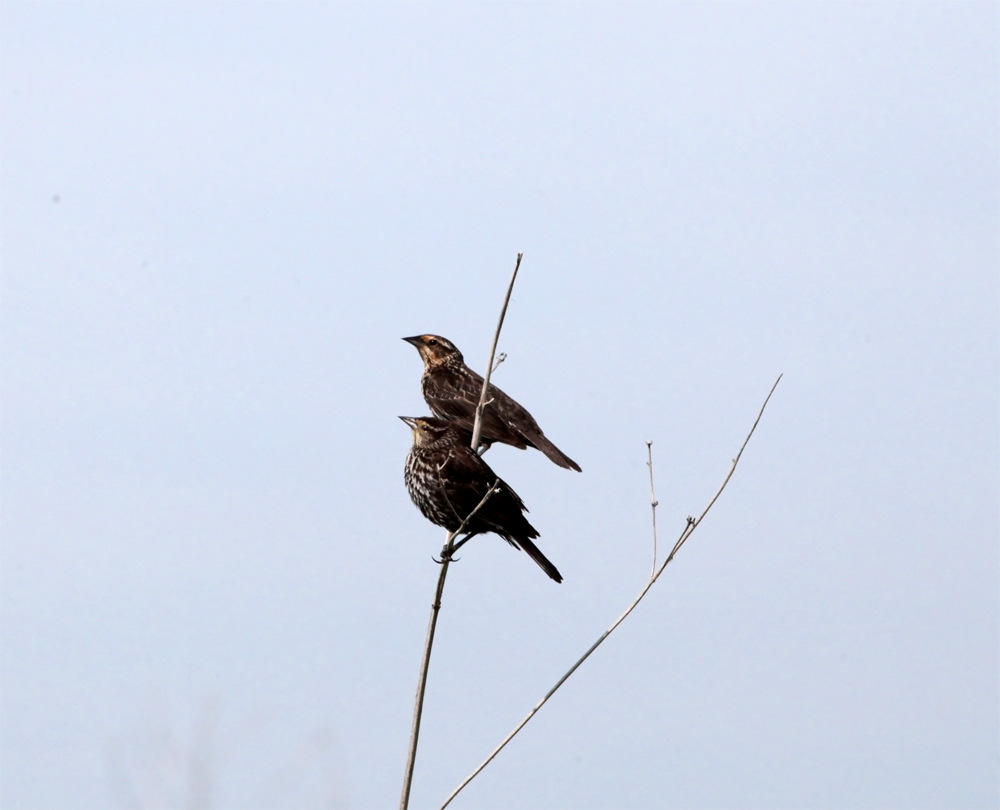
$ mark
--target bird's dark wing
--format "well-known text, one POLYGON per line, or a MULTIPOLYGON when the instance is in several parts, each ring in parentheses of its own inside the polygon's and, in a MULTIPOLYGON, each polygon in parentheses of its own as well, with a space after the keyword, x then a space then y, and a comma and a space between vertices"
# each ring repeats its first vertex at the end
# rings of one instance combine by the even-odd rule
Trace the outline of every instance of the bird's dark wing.
POLYGON ((562 582, 562 575, 531 540, 540 535, 524 516, 527 509, 517 493, 505 482, 497 477, 493 470, 471 448, 456 446, 451 449, 445 471, 446 486, 449 498, 464 519, 479 503, 495 482, 499 482, 499 490, 490 497, 468 524, 466 531, 475 534, 491 532, 496 533, 516 548, 523 549, 555 582, 562 582))
MULTIPOLYGON (((460 520, 464 520, 476 507, 496 480, 495 474, 482 462, 469 446, 457 445, 450 448, 440 473, 440 478, 444 492, 451 507, 460 520)), ((487 526, 481 525, 483 510, 480 510, 467 527, 468 532, 479 533, 493 530, 487 526)))
MULTIPOLYGON (((454 421, 469 430, 473 430, 476 410, 481 393, 483 378, 467 367, 462 369, 442 368, 433 370, 423 378, 422 389, 427 404, 437 416, 454 421)), ((515 431, 510 428, 494 408, 494 402, 484 408, 482 437, 489 442, 501 442, 524 450, 528 446, 515 431)), ((491 396, 496 389, 490 385, 491 396)))
POLYGON ((452 420, 471 430, 475 414, 475 409, 478 402, 478 392, 473 400, 469 392, 469 386, 463 383, 463 376, 448 368, 440 368, 429 371, 422 379, 422 389, 426 402, 434 413, 441 418, 452 420))
POLYGON ((487 463, 468 447, 461 446, 452 448, 445 476, 450 485, 448 494, 450 499, 461 500, 464 511, 460 512, 463 518, 475 508, 495 482, 499 481, 500 487, 483 506, 469 524, 478 532, 494 532, 511 541, 511 537, 538 538, 538 533, 522 514, 527 510, 520 498, 509 485, 497 476, 487 463), (452 486, 455 490, 454 496, 450 490, 452 486))

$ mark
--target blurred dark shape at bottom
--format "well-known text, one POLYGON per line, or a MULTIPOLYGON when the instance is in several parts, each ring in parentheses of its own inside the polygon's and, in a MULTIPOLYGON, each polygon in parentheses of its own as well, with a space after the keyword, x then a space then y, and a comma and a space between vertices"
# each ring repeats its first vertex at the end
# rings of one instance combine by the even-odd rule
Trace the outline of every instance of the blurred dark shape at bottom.
POLYGON ((215 692, 205 692, 186 721, 174 718, 168 700, 160 695, 150 699, 146 718, 124 734, 106 740, 105 761, 111 804, 120 808, 184 808, 188 810, 220 810, 224 808, 271 808, 287 810, 294 808, 327 808, 331 810, 349 807, 344 772, 333 724, 320 725, 304 733, 286 728, 275 711, 258 708, 238 713, 223 711, 223 699, 215 692))

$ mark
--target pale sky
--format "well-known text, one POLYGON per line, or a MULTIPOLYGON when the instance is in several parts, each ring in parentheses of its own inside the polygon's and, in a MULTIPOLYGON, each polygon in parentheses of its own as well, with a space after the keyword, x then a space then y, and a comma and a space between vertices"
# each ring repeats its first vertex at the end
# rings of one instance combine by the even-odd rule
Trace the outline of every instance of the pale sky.
POLYGON ((398 802, 420 654, 444 535, 410 504, 401 476, 411 437, 396 415, 423 415, 419 357, 400 337, 429 331, 449 337, 481 372, 514 257, 525 256, 499 347, 508 357, 495 376, 584 472, 563 471, 539 454, 496 445, 485 458, 523 498, 562 586, 492 534, 468 543, 448 576, 411 807, 436 807, 622 610, 643 584, 652 558, 645 440, 654 440, 661 549, 713 495, 776 376, 785 375, 725 495, 637 611, 453 805, 457 808, 991 808, 999 805, 998 304, 1000 10, 995 3, 429 4, 4 2, 0 7, 0 259, 2 263, 2 490, 0 802, 4 808, 389 808, 398 802))

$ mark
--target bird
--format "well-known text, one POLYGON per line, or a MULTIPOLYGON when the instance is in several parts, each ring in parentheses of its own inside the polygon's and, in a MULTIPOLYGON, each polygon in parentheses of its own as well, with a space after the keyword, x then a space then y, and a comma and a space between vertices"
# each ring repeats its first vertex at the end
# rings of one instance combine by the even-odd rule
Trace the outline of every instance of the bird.
MULTIPOLYGON (((475 415, 481 394, 483 378, 465 364, 463 355, 453 343, 439 335, 425 334, 402 339, 416 347, 424 363, 424 369, 421 381, 423 395, 434 416, 453 421, 470 431, 474 428, 475 415)), ((487 397, 487 404, 483 411, 481 445, 487 448, 495 441, 521 449, 535 447, 559 467, 581 471, 580 466, 561 451, 546 437, 535 420, 526 409, 491 383, 487 397)))
POLYGON ((562 582, 562 575, 531 540, 540 535, 523 514, 528 511, 521 499, 507 483, 503 481, 471 447, 471 432, 451 421, 430 417, 401 417, 412 430, 413 443, 406 460, 404 478, 411 499, 427 519, 451 532, 455 532, 493 486, 498 488, 465 525, 463 539, 453 546, 453 552, 473 536, 493 532, 516 548, 523 549, 557 584, 562 582))

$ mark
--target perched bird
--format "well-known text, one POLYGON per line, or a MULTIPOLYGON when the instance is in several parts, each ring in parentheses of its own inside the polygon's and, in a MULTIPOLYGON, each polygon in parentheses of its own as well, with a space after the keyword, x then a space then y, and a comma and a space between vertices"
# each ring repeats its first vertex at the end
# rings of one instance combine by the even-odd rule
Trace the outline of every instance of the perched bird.
MULTIPOLYGON (((416 347, 425 365, 421 381, 424 397, 433 414, 440 418, 454 421, 470 431, 474 428, 475 415, 482 389, 483 378, 465 364, 462 353, 449 341, 441 336, 427 334, 402 338, 416 347)), ((579 465, 563 453, 545 436, 535 420, 527 410, 491 383, 487 397, 488 404, 484 409, 480 442, 488 448, 495 441, 523 449, 534 446, 560 467, 581 471, 579 465)))
POLYGON ((531 540, 540 535, 524 516, 526 508, 519 497, 486 463, 470 446, 472 433, 454 422, 428 417, 400 417, 413 431, 414 442, 406 461, 404 479, 412 501, 429 521, 454 532, 494 485, 499 483, 499 488, 465 526, 464 537, 456 547, 475 535, 491 532, 496 533, 516 548, 522 549, 556 582, 563 581, 560 573, 531 540))

